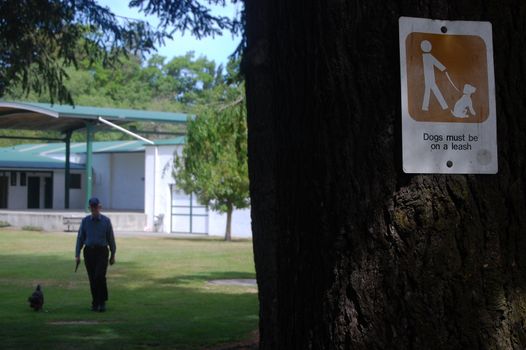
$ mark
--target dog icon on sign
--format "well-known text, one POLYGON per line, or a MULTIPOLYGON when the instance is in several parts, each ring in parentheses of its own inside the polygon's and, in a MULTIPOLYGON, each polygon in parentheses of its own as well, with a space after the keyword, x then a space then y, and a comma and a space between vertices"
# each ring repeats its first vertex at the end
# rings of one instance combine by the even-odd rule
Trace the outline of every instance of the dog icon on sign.
POLYGON ((456 103, 452 112, 452 115, 457 118, 467 118, 469 117, 468 113, 474 116, 477 115, 473 107, 472 98, 471 100, 471 95, 476 92, 476 88, 469 84, 465 84, 463 90, 463 95, 456 103))

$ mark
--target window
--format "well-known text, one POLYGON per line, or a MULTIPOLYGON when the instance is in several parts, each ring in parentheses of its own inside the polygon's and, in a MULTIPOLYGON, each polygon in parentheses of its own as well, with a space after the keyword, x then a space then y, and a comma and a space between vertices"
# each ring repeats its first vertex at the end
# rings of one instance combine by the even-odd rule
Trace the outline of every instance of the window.
POLYGON ((70 183, 69 187, 72 189, 81 189, 81 174, 70 174, 70 183))
POLYGON ((20 175, 20 186, 26 186, 26 174, 25 172, 21 172, 20 175))
POLYGON ((10 182, 11 186, 16 186, 17 184, 17 172, 11 172, 10 175, 10 182))

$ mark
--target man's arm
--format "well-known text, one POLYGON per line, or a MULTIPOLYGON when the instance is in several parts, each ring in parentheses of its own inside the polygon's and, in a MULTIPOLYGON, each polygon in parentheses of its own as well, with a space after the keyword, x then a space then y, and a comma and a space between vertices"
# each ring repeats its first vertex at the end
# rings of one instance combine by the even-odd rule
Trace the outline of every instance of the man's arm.
POLYGON ((115 261, 116 246, 113 228, 112 229, 112 224, 110 219, 108 219, 108 224, 107 239, 110 250, 110 265, 113 265, 115 261))
POLYGON ((84 219, 83 219, 80 226, 78 231, 76 244, 75 253, 75 259, 77 262, 80 261, 80 252, 84 245, 85 239, 84 223, 84 219))

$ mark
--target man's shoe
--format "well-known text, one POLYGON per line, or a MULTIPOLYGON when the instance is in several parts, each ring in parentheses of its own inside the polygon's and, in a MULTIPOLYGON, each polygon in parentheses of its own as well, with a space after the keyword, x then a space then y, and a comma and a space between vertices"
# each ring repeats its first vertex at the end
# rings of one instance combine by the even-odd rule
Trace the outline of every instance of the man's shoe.
POLYGON ((101 304, 100 306, 99 304, 98 311, 101 312, 105 312, 106 310, 105 304, 101 304))
POLYGON ((97 305, 92 305, 91 307, 91 311, 99 311, 99 306, 97 305))

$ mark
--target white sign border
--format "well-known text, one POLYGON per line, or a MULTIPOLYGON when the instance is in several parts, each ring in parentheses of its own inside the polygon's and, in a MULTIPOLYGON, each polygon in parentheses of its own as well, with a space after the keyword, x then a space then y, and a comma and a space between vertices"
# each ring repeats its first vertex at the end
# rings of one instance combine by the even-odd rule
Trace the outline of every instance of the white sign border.
POLYGON ((488 174, 496 174, 498 170, 498 154, 497 145, 495 91, 492 33, 491 22, 455 21, 437 20, 407 17, 399 17, 399 24, 401 84, 403 169, 405 173, 432 173, 465 174, 473 173, 488 174), (488 80, 489 106, 489 117, 482 123, 453 123, 419 122, 410 117, 408 110, 406 52, 405 42, 408 35, 414 32, 418 32, 444 35, 442 27, 447 28, 446 35, 477 35, 484 41, 486 48, 488 80), (476 148, 469 154, 471 159, 467 160, 464 151, 430 151, 425 149, 430 143, 417 142, 422 138, 423 130, 432 130, 432 133, 441 135, 452 134, 465 134, 474 129, 482 133, 475 133, 481 138, 477 146, 481 145, 485 148, 476 148), (482 164, 476 159, 478 155, 488 156, 488 151, 491 158, 487 164, 482 164), (454 165, 449 168, 448 163, 454 165))

